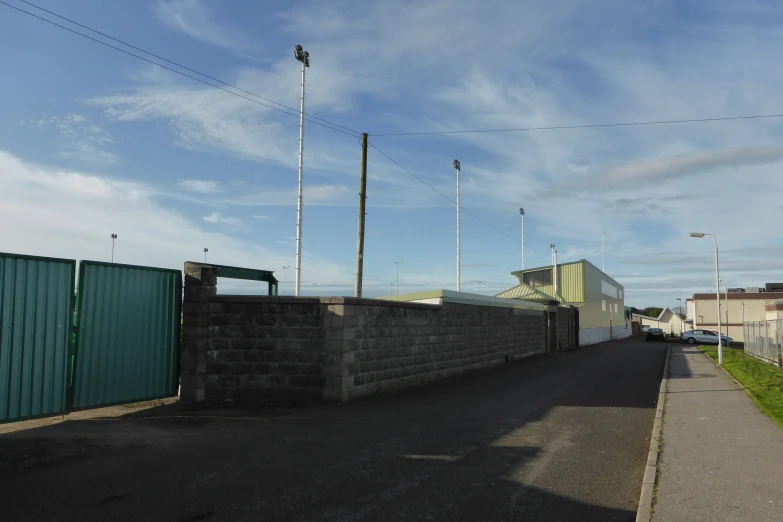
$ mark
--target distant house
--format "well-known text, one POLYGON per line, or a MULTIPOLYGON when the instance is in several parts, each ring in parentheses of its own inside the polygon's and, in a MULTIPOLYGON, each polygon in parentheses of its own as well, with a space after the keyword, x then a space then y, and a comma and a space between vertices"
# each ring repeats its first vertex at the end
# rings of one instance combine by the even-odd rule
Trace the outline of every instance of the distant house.
POLYGON ((545 303, 555 301, 576 307, 579 311, 579 343, 585 345, 603 341, 612 338, 627 337, 630 333, 630 317, 624 305, 624 290, 623 286, 585 259, 575 262, 558 264, 556 273, 553 265, 512 272, 519 280, 518 285, 499 294, 495 297, 545 303))
POLYGON ((643 332, 650 328, 660 328, 666 333, 673 335, 678 335, 689 328, 683 319, 678 316, 677 313, 667 307, 663 309, 657 318, 646 316, 639 314, 632 314, 633 319, 638 321, 642 326, 643 332))

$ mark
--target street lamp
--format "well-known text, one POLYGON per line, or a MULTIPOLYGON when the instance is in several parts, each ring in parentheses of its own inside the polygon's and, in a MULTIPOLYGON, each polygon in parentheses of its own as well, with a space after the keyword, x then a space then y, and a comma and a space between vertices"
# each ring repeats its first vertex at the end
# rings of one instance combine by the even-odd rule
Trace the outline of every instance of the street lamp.
POLYGON ((395 261, 396 269, 396 295, 400 294, 399 293, 399 265, 403 264, 403 261, 395 261))
POLYGON ((481 291, 481 284, 484 282, 481 280, 477 280, 479 281, 476 281, 478 285, 478 292, 480 295, 481 291))
POLYGON ((460 269, 461 262, 460 259, 460 176, 461 166, 459 160, 454 159, 453 162, 453 166, 456 171, 457 194, 456 198, 457 212, 457 291, 460 291, 461 278, 460 269))
POLYGON ((112 242, 111 261, 113 264, 114 262, 114 251, 115 241, 118 237, 119 236, 115 233, 112 233, 111 236, 112 242))
POLYGON ((203 249, 204 253, 204 257, 205 265, 207 262, 207 258, 208 248, 206 247, 203 249))
POLYGON ((300 114, 299 152, 298 161, 298 190, 297 213, 296 250, 295 285, 295 295, 300 296, 301 278, 301 247, 302 225, 303 187, 303 150, 304 128, 305 92, 305 74, 306 68, 310 66, 309 59, 309 53, 303 50, 302 45, 296 45, 294 51, 294 55, 297 61, 301 62, 301 91, 300 114))
POLYGON ((286 291, 287 293, 287 271, 290 267, 289 265, 285 265, 282 267, 284 271, 284 295, 286 291))
POLYGON ((726 282, 725 289, 725 311, 726 321, 727 337, 729 337, 729 319, 728 298, 728 285, 726 282))
POLYGON ((716 293, 717 315, 718 337, 718 361, 719 365, 723 365, 723 343, 721 337, 720 297, 719 257, 719 255, 716 236, 714 234, 690 232, 690 236, 696 238, 703 238, 706 236, 711 236, 714 240, 715 259, 716 281, 716 293))
POLYGON ((678 317, 680 321, 680 332, 681 334, 684 330, 684 323, 682 317, 682 299, 680 298, 676 298, 677 301, 679 301, 678 308, 678 317))

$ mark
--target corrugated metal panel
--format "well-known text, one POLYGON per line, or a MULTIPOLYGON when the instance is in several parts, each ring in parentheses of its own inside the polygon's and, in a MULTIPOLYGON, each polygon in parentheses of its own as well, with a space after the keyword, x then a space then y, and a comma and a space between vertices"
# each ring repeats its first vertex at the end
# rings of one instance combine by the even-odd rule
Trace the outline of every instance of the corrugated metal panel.
POLYGON ((66 409, 67 365, 71 343, 75 266, 75 261, 0 253, 0 421, 11 421, 60 413, 66 409))
MULTIPOLYGON (((534 287, 528 287, 545 295, 564 303, 575 304, 579 304, 584 302, 585 298, 584 275, 585 265, 584 261, 559 264, 557 272, 558 290, 556 297, 555 292, 554 284, 550 284, 538 285, 534 287)), ((541 270, 546 270, 547 267, 532 269, 511 273, 521 278, 525 273, 534 272, 541 270)), ((552 270, 551 264, 548 269, 552 270)))
POLYGON ((499 298, 516 299, 537 302, 548 302, 553 298, 542 292, 527 285, 522 284, 500 293, 495 296, 499 298))
POLYGON ((558 290, 567 303, 581 303, 585 301, 584 284, 584 278, 583 278, 585 267, 583 262, 565 264, 558 266, 558 290))
POLYGON ((180 271, 136 266, 101 263, 89 261, 80 263, 79 278, 79 298, 76 359, 74 378, 73 407, 77 408, 124 403, 176 395, 177 389, 181 317, 182 276, 180 271))

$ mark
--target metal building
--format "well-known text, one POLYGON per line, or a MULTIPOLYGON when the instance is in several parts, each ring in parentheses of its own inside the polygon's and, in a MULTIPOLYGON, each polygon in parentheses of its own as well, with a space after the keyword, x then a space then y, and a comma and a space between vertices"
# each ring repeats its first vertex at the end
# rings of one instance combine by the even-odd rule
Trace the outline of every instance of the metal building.
POLYGON ((584 258, 575 262, 558 264, 556 272, 553 265, 512 272, 519 280, 519 285, 500 293, 496 297, 538 302, 558 301, 562 304, 571 305, 579 309, 580 346, 614 338, 627 337, 630 333, 630 321, 624 305, 624 287, 584 258))

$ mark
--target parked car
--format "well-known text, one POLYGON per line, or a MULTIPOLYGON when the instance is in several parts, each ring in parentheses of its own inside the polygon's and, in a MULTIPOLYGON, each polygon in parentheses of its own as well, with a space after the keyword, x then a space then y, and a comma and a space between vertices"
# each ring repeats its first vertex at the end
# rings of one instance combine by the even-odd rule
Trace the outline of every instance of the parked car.
POLYGON ((648 341, 652 340, 656 340, 665 341, 665 334, 663 330, 659 328, 649 328, 646 332, 645 340, 648 341))
MULTIPOLYGON (((700 329, 696 330, 691 330, 681 333, 681 339, 689 344, 695 344, 699 343, 704 344, 718 344, 719 335, 718 332, 711 330, 703 330, 700 329)), ((721 343, 725 346, 730 346, 734 339, 725 335, 720 335, 721 343)))

